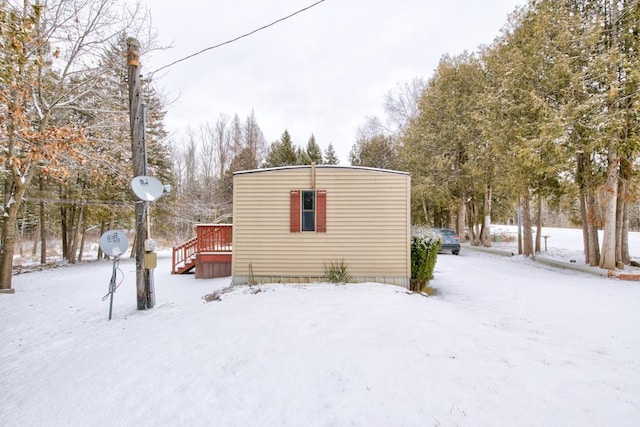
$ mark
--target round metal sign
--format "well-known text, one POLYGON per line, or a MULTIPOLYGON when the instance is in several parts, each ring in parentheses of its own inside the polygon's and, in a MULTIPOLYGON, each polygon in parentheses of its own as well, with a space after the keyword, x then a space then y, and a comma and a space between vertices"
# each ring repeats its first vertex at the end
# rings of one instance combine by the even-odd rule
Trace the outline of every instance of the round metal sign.
POLYGON ((128 245, 128 240, 124 232, 115 230, 111 230, 106 232, 101 236, 100 241, 100 247, 105 254, 113 257, 117 257, 126 252, 128 245))

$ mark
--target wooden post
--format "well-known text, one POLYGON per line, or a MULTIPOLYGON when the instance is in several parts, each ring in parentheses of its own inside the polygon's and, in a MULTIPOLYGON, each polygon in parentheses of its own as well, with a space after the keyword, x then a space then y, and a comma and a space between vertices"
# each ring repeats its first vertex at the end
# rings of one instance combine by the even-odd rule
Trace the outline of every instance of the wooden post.
MULTIPOLYGON (((130 123, 132 150, 133 176, 140 176, 145 174, 144 130, 141 87, 140 80, 139 42, 134 38, 127 38, 127 51, 130 123)), ((137 310, 152 308, 154 304, 153 285, 149 270, 144 268, 144 242, 146 238, 146 224, 147 208, 146 203, 139 202, 135 203, 135 220, 136 230, 133 248, 135 250, 136 268, 137 310)))

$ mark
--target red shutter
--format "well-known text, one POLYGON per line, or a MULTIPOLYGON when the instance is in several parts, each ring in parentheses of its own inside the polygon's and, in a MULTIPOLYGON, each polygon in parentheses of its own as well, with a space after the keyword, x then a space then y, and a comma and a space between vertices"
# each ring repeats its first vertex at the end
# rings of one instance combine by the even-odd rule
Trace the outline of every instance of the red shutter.
POLYGON ((327 194, 325 190, 317 190, 316 193, 316 232, 326 232, 327 227, 326 220, 326 202, 327 194))
POLYGON ((300 213, 301 205, 301 192, 298 190, 292 190, 290 193, 290 232, 300 232, 301 228, 301 211, 300 213))

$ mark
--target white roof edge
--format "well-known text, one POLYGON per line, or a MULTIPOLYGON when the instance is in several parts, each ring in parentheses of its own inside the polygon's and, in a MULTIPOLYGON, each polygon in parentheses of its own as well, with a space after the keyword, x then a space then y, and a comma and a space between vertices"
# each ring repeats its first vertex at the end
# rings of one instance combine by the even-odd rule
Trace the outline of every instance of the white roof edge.
MULTIPOLYGON (((316 165, 316 168, 325 169, 333 168, 338 169, 347 169, 362 170, 376 172, 396 174, 405 175, 410 175, 409 172, 395 170, 357 166, 328 165, 327 165, 316 165)), ((311 168, 311 165, 295 165, 293 166, 287 166, 268 168, 257 169, 238 171, 234 172, 233 175, 268 172, 273 171, 283 170, 298 169, 311 168)))

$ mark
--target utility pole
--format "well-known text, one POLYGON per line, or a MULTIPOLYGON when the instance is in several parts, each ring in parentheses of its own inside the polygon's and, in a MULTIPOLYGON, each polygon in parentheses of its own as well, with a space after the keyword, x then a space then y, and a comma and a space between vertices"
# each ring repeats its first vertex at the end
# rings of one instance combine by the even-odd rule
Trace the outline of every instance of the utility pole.
MULTIPOLYGON (((140 77, 140 43, 134 38, 127 38, 127 47, 130 126, 132 146, 133 177, 145 175, 146 167, 144 136, 144 123, 140 77)), ((147 213, 148 209, 147 203, 138 201, 135 205, 135 234, 134 245, 136 264, 137 309, 142 310, 152 308, 155 301, 152 276, 150 270, 145 267, 145 252, 144 243, 147 237, 146 232, 147 213)))

